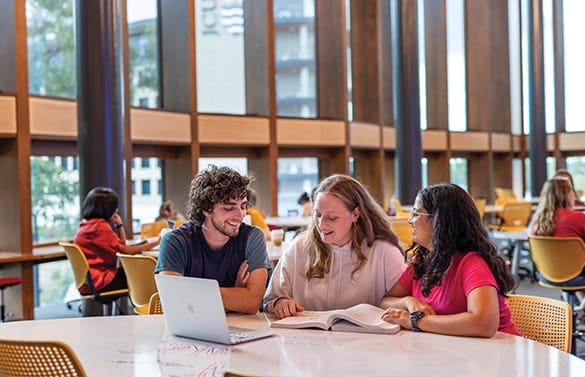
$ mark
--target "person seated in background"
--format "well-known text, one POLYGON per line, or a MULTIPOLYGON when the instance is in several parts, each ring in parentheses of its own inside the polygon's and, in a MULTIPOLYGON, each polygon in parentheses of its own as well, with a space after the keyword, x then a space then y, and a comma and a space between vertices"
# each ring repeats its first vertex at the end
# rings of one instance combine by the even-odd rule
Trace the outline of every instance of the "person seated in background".
POLYGON ((585 205, 583 201, 582 202, 576 192, 574 183, 572 175, 566 170, 564 169, 560 169, 556 171, 555 176, 556 177, 560 177, 567 178, 570 182, 573 191, 575 195, 574 196, 574 205, 577 206, 581 206, 585 205))
MULTIPOLYGON (((128 288, 125 274, 122 268, 118 268, 116 253, 135 254, 151 249, 160 243, 160 238, 156 238, 144 244, 136 245, 126 245, 126 234, 118 208, 119 197, 112 189, 103 187, 96 187, 89 192, 85 198, 82 206, 80 226, 72 242, 80 247, 87 259, 89 266, 89 271, 97 292, 128 288)), ((83 294, 91 294, 91 288, 83 287, 78 290, 83 294)))
POLYGON ((256 207, 257 197, 255 191, 250 189, 248 193, 248 203, 249 207, 246 214, 250 215, 251 225, 257 226, 262 230, 267 241, 270 241, 271 237, 269 228, 265 221, 265 216, 262 210, 256 207))
POLYGON ((312 201, 307 192, 303 192, 299 198, 297 202, 302 208, 301 216, 306 217, 310 216, 312 215, 313 205, 312 201))
MULTIPOLYGON (((560 237, 579 237, 585 241, 585 213, 573 210, 574 202, 574 192, 572 184, 568 178, 560 177, 556 177, 545 182, 540 193, 540 200, 530 225, 529 229, 530 235, 560 237)), ((582 303, 578 307, 585 306, 585 292, 577 290, 576 294, 582 303)), ((581 273, 585 277, 585 271, 581 273)))
POLYGON ((168 220, 177 221, 185 221, 186 219, 184 215, 174 209, 173 201, 168 200, 161 204, 159 210, 159 214, 154 221, 170 221, 168 220))
MULTIPOLYGON (((248 313, 256 313, 260 307, 263 295, 272 266, 268 258, 265 238, 263 233, 259 228, 242 223, 248 207, 249 186, 251 179, 230 168, 211 165, 207 169, 198 173, 191 183, 187 212, 188 222, 169 232, 163 237, 155 273, 213 279, 218 281, 225 310, 248 313)), ((183 292, 183 294, 197 294, 194 292, 183 292)))
POLYGON ((405 259, 399 246, 398 237, 393 231, 384 211, 360 182, 347 175, 332 175, 321 182, 315 192, 315 205, 313 211, 313 220, 309 225, 308 230, 296 237, 280 258, 269 284, 264 299, 264 309, 279 318, 293 316, 305 310, 325 310, 344 309, 362 303, 378 305, 383 297, 395 283, 405 268, 405 259))
POLYGON ((416 197, 409 221, 413 230, 413 257, 408 267, 382 302, 381 306, 387 308, 381 319, 397 324, 406 329, 452 335, 486 337, 491 337, 498 331, 519 335, 511 319, 511 312, 506 300, 506 294, 517 285, 517 281, 497 252, 496 246, 491 242, 471 196, 459 186, 451 184, 438 184, 422 189, 416 197))

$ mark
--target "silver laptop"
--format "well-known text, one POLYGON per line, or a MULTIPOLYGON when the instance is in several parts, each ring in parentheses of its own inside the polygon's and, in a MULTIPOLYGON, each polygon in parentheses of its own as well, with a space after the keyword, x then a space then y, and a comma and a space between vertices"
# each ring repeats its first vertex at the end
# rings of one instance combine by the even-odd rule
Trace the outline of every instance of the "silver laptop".
POLYGON ((162 307, 167 328, 172 335, 193 338, 223 344, 236 344, 272 336, 275 332, 268 330, 255 330, 239 328, 229 328, 217 280, 157 274, 155 278, 160 297, 162 307))

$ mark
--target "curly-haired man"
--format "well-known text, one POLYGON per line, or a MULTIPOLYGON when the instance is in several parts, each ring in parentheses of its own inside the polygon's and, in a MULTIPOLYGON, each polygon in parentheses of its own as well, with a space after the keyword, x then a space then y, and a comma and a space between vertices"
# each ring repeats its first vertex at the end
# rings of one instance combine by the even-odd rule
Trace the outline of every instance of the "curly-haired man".
POLYGON ((197 174, 191 183, 187 213, 188 222, 164 236, 161 242, 159 258, 156 269, 156 273, 215 279, 219 283, 225 310, 249 313, 256 313, 261 304, 269 273, 272 267, 267 255, 264 235, 260 229, 246 224, 242 222, 248 208, 248 196, 251 179, 227 167, 218 167, 213 165, 197 174))

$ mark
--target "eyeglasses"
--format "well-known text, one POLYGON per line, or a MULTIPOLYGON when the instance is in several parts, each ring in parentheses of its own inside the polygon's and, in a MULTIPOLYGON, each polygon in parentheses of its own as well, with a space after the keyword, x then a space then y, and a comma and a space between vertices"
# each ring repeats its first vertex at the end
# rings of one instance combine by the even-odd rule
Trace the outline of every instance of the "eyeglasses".
POLYGON ((420 216, 432 216, 432 214, 428 213, 423 213, 419 212, 415 209, 412 209, 410 212, 410 214, 409 218, 411 219, 415 219, 419 217, 420 216))

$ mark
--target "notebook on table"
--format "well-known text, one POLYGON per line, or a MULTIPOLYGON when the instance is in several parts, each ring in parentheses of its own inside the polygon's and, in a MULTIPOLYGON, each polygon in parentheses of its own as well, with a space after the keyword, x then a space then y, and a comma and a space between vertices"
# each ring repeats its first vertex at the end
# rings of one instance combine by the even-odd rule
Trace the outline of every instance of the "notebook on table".
POLYGON ((273 336, 275 332, 268 330, 255 330, 240 328, 229 328, 217 280, 157 274, 155 278, 161 302, 168 331, 173 335, 197 339, 224 344, 236 344, 273 336))

